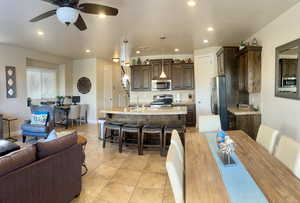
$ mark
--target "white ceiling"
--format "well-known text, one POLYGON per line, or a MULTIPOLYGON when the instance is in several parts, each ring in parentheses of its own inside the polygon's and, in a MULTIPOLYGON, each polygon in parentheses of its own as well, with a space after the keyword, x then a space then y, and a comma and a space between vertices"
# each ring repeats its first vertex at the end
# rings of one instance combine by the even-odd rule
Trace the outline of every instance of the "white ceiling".
POLYGON ((30 23, 29 19, 56 7, 52 5, 38 0, 0 0, 0 43, 11 44, 57 55, 75 58, 81 58, 94 56, 108 59, 118 55, 120 43, 125 35, 128 39, 134 52, 139 47, 150 47, 148 50, 141 53, 142 55, 161 54, 162 44, 159 39, 161 32, 165 34, 167 38, 164 44, 165 53, 172 53, 175 48, 179 48, 181 54, 186 54, 193 53, 193 49, 211 46, 231 45, 235 44, 251 35, 270 22, 286 10, 298 2, 298 0, 197 0, 197 6, 192 8, 186 5, 186 0, 89 0, 81 0, 85 2, 102 3, 109 6, 117 7, 120 14, 116 17, 108 17, 105 19, 101 19, 96 16, 84 14, 83 15, 88 27, 87 31, 81 32, 73 26, 67 27, 59 22, 55 16, 36 23, 30 23), (46 34, 41 37, 35 33, 40 29, 46 34), (210 33, 206 29, 210 26, 214 27, 215 31, 210 33), (209 39, 209 44, 203 44, 203 39, 209 39), (86 54, 85 49, 90 49, 92 53, 86 54))

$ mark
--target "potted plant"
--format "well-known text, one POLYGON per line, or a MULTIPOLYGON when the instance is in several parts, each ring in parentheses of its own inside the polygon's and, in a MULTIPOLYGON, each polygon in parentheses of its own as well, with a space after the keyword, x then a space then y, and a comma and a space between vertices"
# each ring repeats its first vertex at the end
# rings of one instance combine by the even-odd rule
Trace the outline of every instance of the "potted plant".
POLYGON ((30 107, 31 106, 32 100, 29 96, 27 99, 27 107, 30 107))

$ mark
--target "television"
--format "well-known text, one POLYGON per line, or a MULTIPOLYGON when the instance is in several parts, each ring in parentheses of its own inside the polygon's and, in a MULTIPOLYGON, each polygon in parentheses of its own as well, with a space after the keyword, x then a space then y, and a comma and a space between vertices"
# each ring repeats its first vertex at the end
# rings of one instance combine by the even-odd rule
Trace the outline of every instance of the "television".
POLYGON ((80 96, 72 96, 72 103, 75 105, 79 103, 80 103, 80 96))

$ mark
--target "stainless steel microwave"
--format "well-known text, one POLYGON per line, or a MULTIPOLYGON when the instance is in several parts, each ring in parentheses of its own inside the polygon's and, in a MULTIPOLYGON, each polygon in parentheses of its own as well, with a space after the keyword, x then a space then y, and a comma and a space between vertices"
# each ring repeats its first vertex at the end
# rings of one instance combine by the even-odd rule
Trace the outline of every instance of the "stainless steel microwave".
POLYGON ((172 90, 172 84, 171 80, 152 80, 152 91, 157 91, 172 90))

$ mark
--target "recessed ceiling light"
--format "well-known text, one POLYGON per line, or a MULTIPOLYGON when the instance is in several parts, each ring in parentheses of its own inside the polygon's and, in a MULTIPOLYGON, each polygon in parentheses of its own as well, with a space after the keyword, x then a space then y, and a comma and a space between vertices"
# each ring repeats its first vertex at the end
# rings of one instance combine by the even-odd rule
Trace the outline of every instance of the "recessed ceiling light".
POLYGON ((196 3, 195 0, 188 0, 187 3, 188 6, 193 7, 197 4, 196 3))
POLYGON ((209 27, 208 26, 207 31, 212 32, 210 31, 214 31, 214 28, 213 27, 209 27))
POLYGON ((44 32, 43 31, 39 31, 36 33, 40 36, 43 36, 44 34, 44 32))
POLYGON ((102 13, 100 13, 99 16, 99 18, 104 19, 106 18, 106 14, 102 13))
POLYGON ((175 52, 179 52, 180 50, 177 48, 174 49, 175 52))
POLYGON ((141 53, 138 49, 136 52, 136 54, 140 54, 141 53))
POLYGON ((204 39, 206 40, 203 40, 203 43, 208 43, 208 40, 204 39))
POLYGON ((92 51, 88 49, 84 52, 89 53, 92 51))

